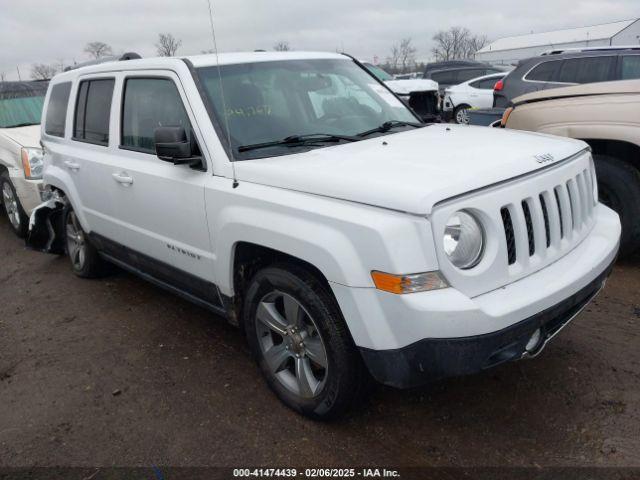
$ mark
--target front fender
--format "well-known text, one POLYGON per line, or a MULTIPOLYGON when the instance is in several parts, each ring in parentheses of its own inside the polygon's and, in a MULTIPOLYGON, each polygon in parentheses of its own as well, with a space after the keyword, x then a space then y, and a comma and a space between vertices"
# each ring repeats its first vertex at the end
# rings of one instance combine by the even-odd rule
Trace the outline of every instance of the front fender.
POLYGON ((234 261, 235 246, 240 242, 247 242, 285 253, 313 265, 331 282, 353 287, 365 288, 372 287, 371 270, 378 270, 395 273, 413 273, 437 269, 430 224, 426 218, 354 203, 263 186, 245 183, 240 186, 243 195, 234 195, 234 199, 207 197, 207 207, 219 205, 218 209, 207 209, 216 260, 216 280, 222 292, 227 295, 233 295, 234 261))

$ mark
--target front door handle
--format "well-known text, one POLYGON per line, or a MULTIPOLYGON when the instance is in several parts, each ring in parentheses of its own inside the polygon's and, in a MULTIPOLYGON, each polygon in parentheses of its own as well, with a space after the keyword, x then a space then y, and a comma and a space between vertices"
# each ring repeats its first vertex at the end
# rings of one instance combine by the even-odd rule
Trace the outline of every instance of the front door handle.
POLYGON ((80 168, 80 164, 77 163, 72 161, 67 160, 63 162, 67 168, 73 171, 78 171, 80 168))
POLYGON ((133 178, 129 176, 125 173, 113 173, 112 176, 116 182, 117 182, 123 185, 128 186, 133 184, 133 178))

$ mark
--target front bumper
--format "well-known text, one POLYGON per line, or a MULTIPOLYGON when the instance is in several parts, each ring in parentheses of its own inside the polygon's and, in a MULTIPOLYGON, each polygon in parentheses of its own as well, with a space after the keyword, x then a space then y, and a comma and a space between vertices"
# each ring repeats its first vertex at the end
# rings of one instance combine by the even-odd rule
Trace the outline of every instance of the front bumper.
POLYGON ((33 209, 44 201, 44 189, 42 180, 25 180, 23 171, 19 169, 14 169, 10 171, 11 182, 14 186, 18 198, 22 207, 27 215, 29 217, 33 209))
POLYGON ((542 325, 550 324, 545 333, 547 337, 553 333, 552 325, 566 323, 571 316, 572 308, 589 299, 589 294, 597 290, 610 271, 618 250, 621 224, 616 213, 600 204, 595 208, 595 221, 592 230, 575 248, 551 264, 528 276, 504 286, 471 298, 453 288, 403 295, 396 295, 371 288, 354 288, 334 283, 331 286, 353 337, 374 377, 389 385, 402 386, 418 385, 432 379, 475 372, 504 361, 520 357, 531 334, 542 325))
POLYGON ((457 338, 425 339, 403 348, 392 350, 373 350, 365 348, 359 349, 372 376, 379 382, 399 388, 408 388, 422 385, 441 378, 471 374, 493 367, 505 362, 536 355, 542 350, 548 341, 581 312, 584 307, 599 293, 612 269, 612 264, 599 276, 583 289, 560 303, 516 324, 496 332, 470 337, 457 338), (527 350, 527 344, 538 329, 540 333, 539 340, 527 350))

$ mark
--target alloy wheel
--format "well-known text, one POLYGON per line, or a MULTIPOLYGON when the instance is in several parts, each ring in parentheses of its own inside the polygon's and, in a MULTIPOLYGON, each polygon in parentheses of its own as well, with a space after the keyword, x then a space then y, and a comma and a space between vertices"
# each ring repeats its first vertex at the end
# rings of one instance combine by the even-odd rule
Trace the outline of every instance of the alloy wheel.
POLYGON ((19 208, 17 199, 10 184, 6 181, 3 184, 2 191, 3 201, 6 213, 12 225, 16 230, 20 230, 21 226, 21 222, 19 208))
POLYGON ((259 348, 269 370, 281 385, 291 392, 307 399, 317 396, 325 386, 328 372, 328 360, 325 346, 315 321, 303 306, 292 296, 279 291, 273 291, 262 298, 258 305, 255 319, 259 348))
POLYGON ((77 270, 81 270, 84 266, 86 258, 86 241, 84 233, 74 212, 70 211, 67 217, 66 228, 67 246, 67 250, 73 266, 77 270))
POLYGON ((460 108, 456 114, 456 122, 459 124, 468 124, 469 122, 468 113, 468 109, 464 108, 461 109, 460 108))

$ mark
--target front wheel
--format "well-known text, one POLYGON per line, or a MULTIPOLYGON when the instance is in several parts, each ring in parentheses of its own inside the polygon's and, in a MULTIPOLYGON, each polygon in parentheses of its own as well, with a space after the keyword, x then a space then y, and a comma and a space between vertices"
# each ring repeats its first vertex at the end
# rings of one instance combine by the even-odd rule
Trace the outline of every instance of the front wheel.
POLYGON ((7 172, 4 172, 0 177, 0 188, 3 206, 11 227, 15 234, 22 238, 26 237, 28 231, 29 219, 24 210, 19 200, 15 189, 7 172))
POLYGON ((246 293, 244 307, 244 326, 250 348, 269 386, 287 406, 315 420, 325 420, 337 417, 362 398, 368 380, 368 376, 334 298, 324 285, 305 269, 292 265, 281 265, 267 268, 257 273, 250 283, 246 293))

